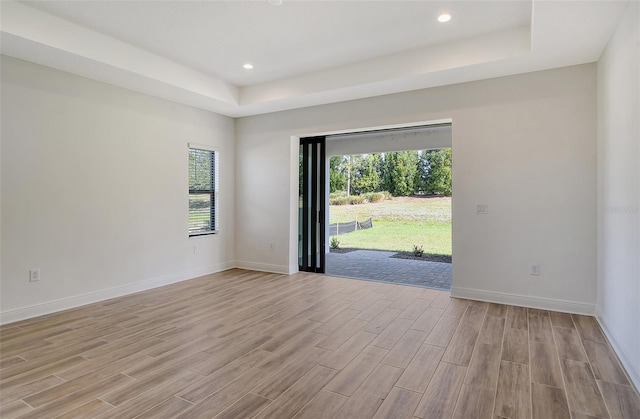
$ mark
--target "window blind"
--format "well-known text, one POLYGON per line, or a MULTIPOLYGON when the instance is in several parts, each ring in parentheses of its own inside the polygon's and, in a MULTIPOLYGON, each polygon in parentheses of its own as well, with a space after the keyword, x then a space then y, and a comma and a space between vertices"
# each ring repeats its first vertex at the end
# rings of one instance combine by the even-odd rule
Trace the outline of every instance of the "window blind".
POLYGON ((215 151, 189 147, 189 236, 193 236, 205 234, 211 234, 216 232, 216 210, 217 156, 215 151))

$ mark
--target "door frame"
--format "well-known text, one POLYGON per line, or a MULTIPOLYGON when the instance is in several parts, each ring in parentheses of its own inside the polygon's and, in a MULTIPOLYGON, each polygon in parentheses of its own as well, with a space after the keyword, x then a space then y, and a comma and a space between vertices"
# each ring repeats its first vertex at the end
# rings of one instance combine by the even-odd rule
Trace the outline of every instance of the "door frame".
MULTIPOLYGON (((302 156, 302 193, 300 197, 302 206, 298 216, 302 218, 298 224, 299 234, 298 248, 299 256, 298 267, 299 271, 325 273, 325 264, 326 230, 325 226, 326 180, 326 136, 321 136, 299 138, 299 142, 302 156)), ((297 180, 300 181, 300 172, 297 180)))

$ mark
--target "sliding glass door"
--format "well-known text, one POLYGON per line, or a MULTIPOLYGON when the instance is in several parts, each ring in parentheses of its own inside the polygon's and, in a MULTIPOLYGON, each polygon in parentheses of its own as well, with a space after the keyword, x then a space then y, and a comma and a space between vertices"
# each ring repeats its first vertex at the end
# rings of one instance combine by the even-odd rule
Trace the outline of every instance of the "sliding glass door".
POLYGON ((299 269, 301 271, 324 273, 325 267, 325 225, 324 214, 325 192, 325 137, 300 138, 300 160, 299 167, 300 171, 299 184, 299 269))

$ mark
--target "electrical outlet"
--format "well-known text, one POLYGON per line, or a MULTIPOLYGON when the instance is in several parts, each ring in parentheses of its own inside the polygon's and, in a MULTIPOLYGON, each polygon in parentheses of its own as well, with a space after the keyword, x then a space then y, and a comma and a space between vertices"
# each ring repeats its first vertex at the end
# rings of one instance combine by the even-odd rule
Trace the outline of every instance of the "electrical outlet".
POLYGON ((539 276, 540 274, 540 265, 536 264, 532 265, 531 266, 530 271, 530 275, 535 276, 539 276))
POLYGON ((477 204, 476 209, 476 214, 487 214, 488 212, 488 206, 485 204, 477 204))
POLYGON ((198 254, 199 252, 199 246, 198 244, 194 244, 193 252, 194 254, 198 254))
POLYGON ((269 249, 270 251, 274 251, 275 249, 275 245, 272 241, 270 244, 269 242, 269 249))
POLYGON ((29 281, 32 282, 36 282, 40 281, 40 270, 38 269, 30 269, 29 274, 29 281))

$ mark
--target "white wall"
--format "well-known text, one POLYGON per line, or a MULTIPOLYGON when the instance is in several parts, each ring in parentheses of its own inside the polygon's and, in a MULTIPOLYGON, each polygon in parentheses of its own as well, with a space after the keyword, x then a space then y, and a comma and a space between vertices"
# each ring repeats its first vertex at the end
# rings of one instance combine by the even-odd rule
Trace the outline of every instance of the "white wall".
POLYGON ((596 290, 596 66, 591 64, 442 87, 238 119, 236 126, 238 159, 236 169, 236 254, 240 266, 285 272, 297 271, 297 137, 346 130, 453 118, 453 269, 454 295, 585 313, 594 313, 596 290), (488 215, 475 215, 476 203, 488 204, 488 215), (541 264, 541 277, 529 276, 530 264, 541 264), (269 251, 269 242, 275 243, 275 251, 269 251))
POLYGON ((599 156, 598 175, 598 287, 597 315, 610 340, 635 382, 636 386, 640 387, 640 28, 640 3, 630 2, 627 11, 598 63, 598 122, 599 126, 598 147, 599 156))
POLYGON ((450 126, 438 126, 377 132, 368 132, 330 136, 326 140, 326 157, 360 154, 412 150, 446 148, 450 148, 452 139, 451 128, 450 126))
POLYGON ((2 321, 7 322, 201 275, 234 266, 234 119, 143 95, 2 55, 2 115, 1 196, 2 238, 1 305, 2 321), (189 142, 213 145, 220 149, 220 235, 188 239, 187 146, 189 142), (28 283, 29 268, 41 269, 41 282, 28 283), (198 243, 200 252, 194 255, 193 246, 198 243))

